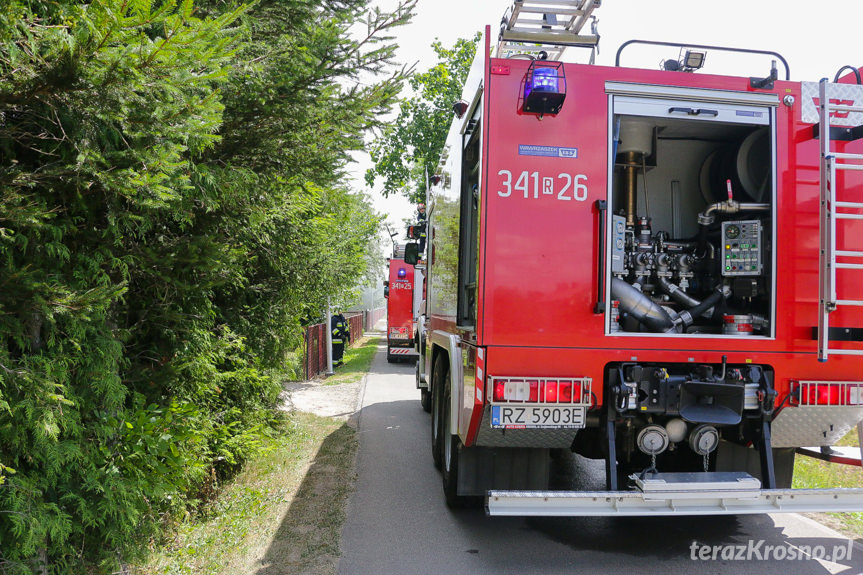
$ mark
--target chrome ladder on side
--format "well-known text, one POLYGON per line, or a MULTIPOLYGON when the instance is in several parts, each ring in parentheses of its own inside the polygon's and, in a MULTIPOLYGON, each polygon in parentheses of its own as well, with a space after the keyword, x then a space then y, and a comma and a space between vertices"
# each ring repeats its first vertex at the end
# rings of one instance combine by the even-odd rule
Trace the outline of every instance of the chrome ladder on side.
POLYGON ((548 60, 559 60, 567 46, 595 47, 600 39, 595 28, 596 19, 592 15, 593 11, 600 6, 602 0, 515 0, 501 21, 500 41, 495 56, 503 58, 518 54, 546 52, 548 60), (592 17, 594 22, 589 35, 581 35, 580 32, 592 17))
MULTIPOLYGON (((838 250, 836 246, 837 228, 844 220, 863 220, 863 214, 848 210, 863 210, 863 202, 837 198, 844 190, 837 175, 838 171, 863 171, 863 164, 853 162, 863 162, 863 154, 838 153, 832 150, 830 119, 831 113, 863 113, 863 106, 851 106, 831 102, 828 91, 830 85, 826 78, 819 83, 819 125, 818 133, 820 141, 820 256, 818 355, 819 361, 826 362, 830 355, 863 355, 863 349, 830 349, 830 314, 840 306, 863 306, 863 300, 837 298, 836 282, 837 272, 844 269, 863 270, 863 264, 848 260, 863 258, 863 241, 859 241, 861 250, 838 250)), ((852 139, 859 138, 862 134, 854 133, 861 128, 849 128, 842 131, 852 135, 852 139)))

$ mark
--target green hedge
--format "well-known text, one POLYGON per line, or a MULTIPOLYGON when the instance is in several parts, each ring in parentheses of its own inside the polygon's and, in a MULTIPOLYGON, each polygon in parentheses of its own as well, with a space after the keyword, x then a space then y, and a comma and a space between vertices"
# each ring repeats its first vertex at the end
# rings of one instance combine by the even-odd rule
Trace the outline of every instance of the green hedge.
POLYGON ((170 518, 185 510, 254 452, 275 416, 280 388, 277 373, 299 341, 302 318, 318 314, 329 296, 339 303, 367 272, 378 221, 366 199, 341 186, 348 151, 362 145, 362 135, 392 103, 405 75, 375 76, 389 70, 393 47, 376 43, 375 38, 410 17, 412 1, 397 15, 371 13, 370 39, 351 39, 345 32, 362 18, 368 1, 265 0, 241 7, 224 1, 158 0, 13 0, 0 7, 0 573, 109 572, 139 554, 170 518), (363 72, 373 79, 354 89, 348 80, 363 72))

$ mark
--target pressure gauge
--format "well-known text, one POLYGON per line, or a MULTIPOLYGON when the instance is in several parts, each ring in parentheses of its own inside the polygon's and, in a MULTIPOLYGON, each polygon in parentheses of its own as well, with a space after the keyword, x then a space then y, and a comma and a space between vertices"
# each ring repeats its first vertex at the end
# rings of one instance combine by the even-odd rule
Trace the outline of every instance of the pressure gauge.
POLYGON ((740 235, 740 228, 736 225, 730 225, 725 229, 726 237, 729 239, 737 239, 740 235))

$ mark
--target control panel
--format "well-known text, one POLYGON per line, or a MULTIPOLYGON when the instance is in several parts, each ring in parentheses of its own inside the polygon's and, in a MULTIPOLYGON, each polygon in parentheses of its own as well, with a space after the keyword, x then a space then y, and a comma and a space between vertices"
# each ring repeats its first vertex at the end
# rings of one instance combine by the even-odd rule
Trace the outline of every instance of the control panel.
POLYGON ((762 274, 763 255, 762 242, 762 223, 756 220, 722 222, 722 276, 757 276, 762 274))

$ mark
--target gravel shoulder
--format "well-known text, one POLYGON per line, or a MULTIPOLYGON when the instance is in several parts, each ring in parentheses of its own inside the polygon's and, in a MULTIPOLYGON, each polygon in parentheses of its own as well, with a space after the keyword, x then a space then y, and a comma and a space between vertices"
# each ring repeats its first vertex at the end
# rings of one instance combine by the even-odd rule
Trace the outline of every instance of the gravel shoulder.
POLYGON ((334 385, 327 385, 325 380, 317 380, 287 384, 283 393, 283 409, 287 411, 299 411, 349 421, 359 408, 362 400, 362 391, 368 376, 364 376, 359 382, 334 385))
MULTIPOLYGON (((282 395, 282 409, 290 412, 295 411, 310 413, 320 416, 327 417, 348 421, 352 426, 356 428, 354 416, 362 406, 363 394, 368 377, 367 372, 356 382, 332 384, 327 377, 319 377, 309 381, 286 383, 282 395)), ((377 347, 379 352, 387 343, 381 336, 377 347)), ((371 332, 364 337, 380 337, 383 333, 371 332)))

